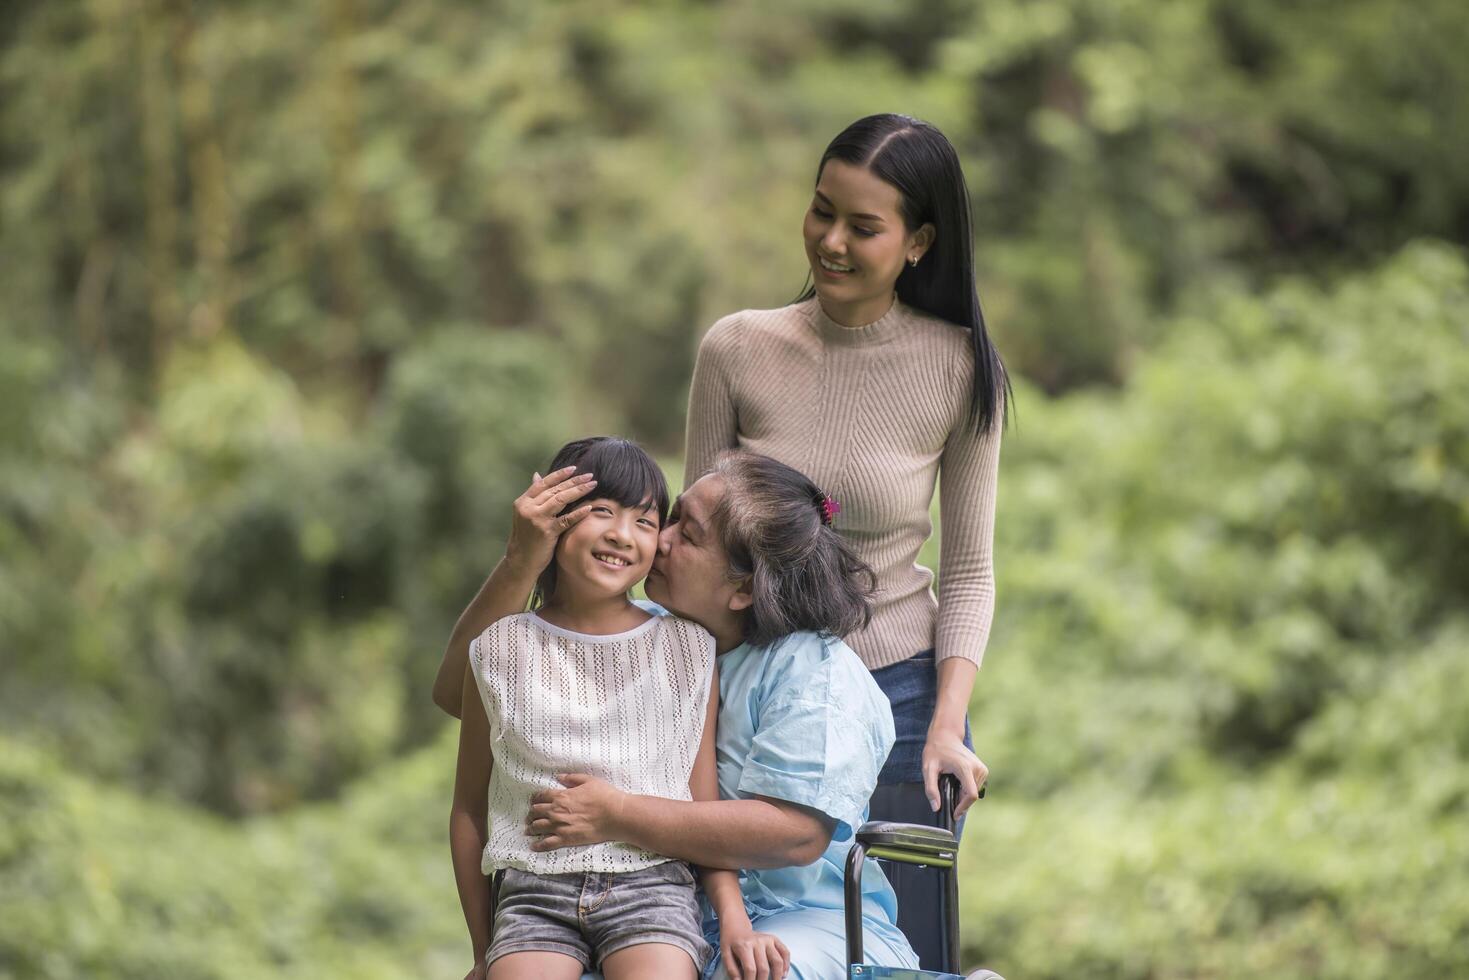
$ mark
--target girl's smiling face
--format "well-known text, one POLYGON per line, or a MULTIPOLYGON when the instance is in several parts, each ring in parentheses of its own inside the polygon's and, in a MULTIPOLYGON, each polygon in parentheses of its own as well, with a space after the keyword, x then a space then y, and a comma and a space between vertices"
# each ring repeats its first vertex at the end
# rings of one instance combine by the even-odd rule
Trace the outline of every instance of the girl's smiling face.
POLYGON ((859 326, 880 318, 891 306, 895 285, 905 263, 914 257, 921 259, 933 240, 934 228, 927 224, 910 233, 901 214, 902 197, 898 189, 875 175, 871 170, 831 158, 823 167, 803 225, 803 236, 816 292, 827 314, 844 325, 859 326))
POLYGON ((587 599, 623 595, 647 575, 657 550, 660 522, 657 504, 649 500, 637 505, 626 506, 604 498, 592 498, 588 515, 559 537, 554 559, 558 567, 557 592, 576 593, 587 599))

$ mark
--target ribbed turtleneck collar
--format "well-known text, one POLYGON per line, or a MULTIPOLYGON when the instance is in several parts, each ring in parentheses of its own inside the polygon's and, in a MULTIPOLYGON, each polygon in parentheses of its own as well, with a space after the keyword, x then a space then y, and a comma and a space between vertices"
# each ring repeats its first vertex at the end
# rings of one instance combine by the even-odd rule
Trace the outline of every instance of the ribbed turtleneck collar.
POLYGON ((899 334, 906 307, 895 296, 891 306, 883 316, 868 324, 850 327, 838 323, 829 317, 821 306, 819 299, 813 297, 809 302, 811 306, 811 321, 824 341, 851 346, 864 346, 883 343, 899 334))

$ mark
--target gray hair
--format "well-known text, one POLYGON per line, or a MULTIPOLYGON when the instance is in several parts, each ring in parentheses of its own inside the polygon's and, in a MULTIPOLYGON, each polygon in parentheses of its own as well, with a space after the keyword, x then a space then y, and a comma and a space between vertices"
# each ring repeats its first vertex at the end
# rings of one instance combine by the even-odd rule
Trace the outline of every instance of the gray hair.
POLYGON ((769 457, 742 451, 720 453, 712 471, 724 480, 724 495, 712 518, 729 561, 730 580, 748 582, 753 601, 745 620, 745 641, 763 646, 796 631, 811 630, 844 637, 870 624, 876 575, 824 518, 825 493, 800 472, 769 457))

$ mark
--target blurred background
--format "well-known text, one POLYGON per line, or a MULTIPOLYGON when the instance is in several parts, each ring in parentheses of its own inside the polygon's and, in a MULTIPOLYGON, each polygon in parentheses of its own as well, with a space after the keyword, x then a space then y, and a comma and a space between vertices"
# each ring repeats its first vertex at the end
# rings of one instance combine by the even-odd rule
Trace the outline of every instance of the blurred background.
POLYGON ((965 961, 1021 978, 1469 976, 1469 19, 1460 0, 937 0, 706 2, 11 0, 0 20, 0 976, 26 978, 454 977, 471 965, 445 843, 456 729, 429 702, 430 683, 454 618, 500 554, 509 502, 566 438, 615 431, 648 444, 677 480, 688 375, 701 331, 725 312, 788 303, 804 281, 800 223, 825 142, 858 115, 899 110, 937 123, 961 151, 974 202, 981 298, 1017 388, 1017 422, 1005 436, 997 533, 998 617, 973 700, 974 739, 994 782, 968 824, 962 859, 965 961))

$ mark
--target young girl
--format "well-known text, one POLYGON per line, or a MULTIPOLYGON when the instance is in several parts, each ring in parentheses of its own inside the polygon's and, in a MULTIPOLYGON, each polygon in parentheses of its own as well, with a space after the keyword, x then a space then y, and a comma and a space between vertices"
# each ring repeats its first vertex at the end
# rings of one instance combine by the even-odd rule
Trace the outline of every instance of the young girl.
MULTIPOLYGON (((648 976, 693 978, 709 957, 689 865, 625 843, 603 843, 548 853, 533 852, 525 828, 532 796, 558 786, 557 775, 569 772, 593 774, 628 792, 690 801, 718 799, 713 740, 718 700, 714 637, 696 624, 671 616, 654 616, 630 602, 627 592, 648 573, 670 500, 661 470, 638 446, 621 439, 596 437, 567 444, 552 463, 553 476, 595 473, 594 490, 565 508, 580 516, 562 535, 534 593, 532 611, 496 621, 470 644, 468 670, 475 679, 462 690, 461 732, 451 828, 454 869, 476 961, 470 976, 492 980, 539 977, 576 979, 586 969, 599 968, 608 980, 648 976), (491 940, 488 877, 501 872, 491 940)), ((734 872, 704 870, 705 891, 721 921, 750 927, 734 872)))

